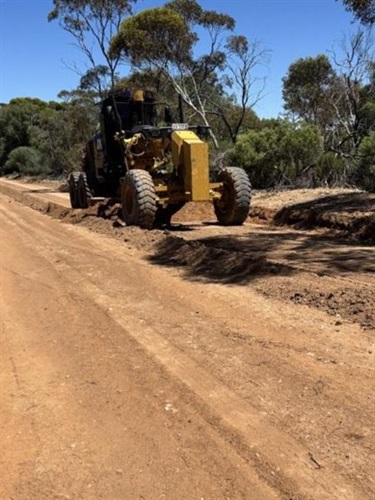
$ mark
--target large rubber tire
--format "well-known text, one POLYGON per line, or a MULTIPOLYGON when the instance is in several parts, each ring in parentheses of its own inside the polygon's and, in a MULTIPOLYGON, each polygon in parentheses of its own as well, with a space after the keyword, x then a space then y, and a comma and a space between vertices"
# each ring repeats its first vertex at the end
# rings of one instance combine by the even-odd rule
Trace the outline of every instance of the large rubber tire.
POLYGON ((71 207, 74 209, 79 208, 78 188, 79 172, 73 172, 69 174, 68 180, 69 192, 71 207))
POLYGON ((89 186, 86 173, 85 172, 81 172, 79 173, 78 184, 78 196, 79 208, 88 208, 91 204, 92 193, 89 186))
POLYGON ((122 206, 122 211, 124 220, 127 225, 135 225, 145 229, 151 229, 154 225, 156 210, 156 197, 154 184, 151 176, 147 171, 136 169, 130 171, 125 175, 121 190, 122 206))
POLYGON ((171 224, 171 220, 172 216, 180 210, 185 204, 185 202, 177 202, 179 203, 174 203, 170 204, 163 208, 162 207, 158 207, 155 217, 155 224, 158 226, 165 226, 165 225, 169 226, 171 224))
POLYGON ((216 216, 219 223, 223 225, 242 225, 247 218, 250 210, 251 198, 251 184, 248 176, 243 169, 236 167, 226 167, 219 172, 218 177, 218 181, 223 183, 223 190, 220 198, 214 200, 214 207, 216 216))

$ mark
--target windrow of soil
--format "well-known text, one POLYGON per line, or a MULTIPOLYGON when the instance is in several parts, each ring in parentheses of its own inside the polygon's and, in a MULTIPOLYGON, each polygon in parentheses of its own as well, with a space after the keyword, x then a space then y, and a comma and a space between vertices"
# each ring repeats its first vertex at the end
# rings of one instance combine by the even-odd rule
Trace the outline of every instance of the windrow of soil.
MULTIPOLYGON (((371 245, 375 243, 375 194, 350 188, 319 188, 315 189, 271 190, 254 191, 249 221, 256 223, 279 226, 289 226, 299 229, 323 228, 336 231, 339 237, 345 237, 362 243, 371 245)), ((211 203, 189 203, 173 217, 173 222, 185 223, 198 220, 215 222, 211 203)), ((68 186, 65 182, 57 180, 53 181, 46 180, 39 183, 60 192, 68 192, 68 186)), ((36 182, 31 178, 25 178, 23 182, 36 182)))
POLYGON ((314 200, 296 203, 277 209, 268 209, 261 206, 255 206, 251 214, 253 218, 263 219, 276 225, 289 225, 300 228, 314 228, 319 227, 332 229, 342 231, 345 235, 363 242, 375 243, 375 194, 360 192, 348 192, 324 196, 314 200))
MULTIPOLYGON (((90 230, 123 241, 126 246, 143 252, 146 259, 156 265, 172 268, 186 279, 196 281, 216 282, 225 285, 251 286, 265 296, 301 306, 313 307, 331 314, 333 327, 338 330, 343 322, 356 323, 367 329, 375 329, 375 288, 367 280, 367 276, 374 276, 375 268, 373 249, 350 247, 346 253, 347 263, 341 258, 332 257, 315 269, 316 250, 325 245, 328 249, 327 254, 332 253, 336 245, 347 244, 342 231, 332 234, 316 234, 309 239, 303 230, 291 234, 262 225, 248 232, 247 225, 240 229, 222 228, 216 225, 211 204, 196 206, 189 204, 175 216, 172 227, 147 231, 134 227, 126 227, 121 217, 120 205, 103 201, 85 210, 72 210, 38 196, 2 184, 0 190, 10 198, 68 224, 78 224, 90 230), (289 256, 276 254, 277 246, 288 238, 295 241, 300 235, 304 254, 289 256), (205 222, 207 229, 202 226, 197 220, 205 222), (359 272, 361 280, 356 279, 359 272)), ((277 207, 270 206, 270 211, 279 211, 277 207)))

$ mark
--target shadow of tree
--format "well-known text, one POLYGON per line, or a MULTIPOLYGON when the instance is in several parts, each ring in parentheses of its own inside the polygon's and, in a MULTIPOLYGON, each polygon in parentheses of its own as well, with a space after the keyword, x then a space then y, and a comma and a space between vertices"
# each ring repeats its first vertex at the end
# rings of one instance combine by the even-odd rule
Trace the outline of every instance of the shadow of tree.
POLYGON ((361 245, 357 242, 335 236, 310 236, 305 237, 301 236, 295 238, 295 246, 288 251, 282 252, 284 259, 291 263, 297 264, 300 266, 305 266, 307 270, 314 268, 321 269, 317 274, 331 275, 339 272, 352 273, 358 273, 358 272, 375 274, 375 254, 374 249, 369 246, 361 245))
MULTIPOLYGON (((290 275, 294 272, 293 268, 283 264, 269 261, 266 255, 266 247, 258 248, 255 252, 250 250, 243 240, 233 236, 227 236, 188 240, 174 236, 169 236, 164 240, 158 243, 154 253, 147 259, 152 263, 164 266, 184 268, 185 277, 198 281, 206 281, 230 284, 246 284, 256 277, 263 275, 290 275)), ((277 244, 274 239, 273 244, 277 244)))
POLYGON ((157 244, 153 254, 148 258, 152 263, 164 266, 182 268, 186 278, 201 281, 207 281, 231 284, 246 284, 261 276, 270 275, 290 276, 305 271, 312 271, 319 275, 330 275, 340 273, 375 273, 375 256, 374 249, 340 238, 335 235, 320 235, 303 232, 291 231, 278 232, 274 230, 264 229, 260 231, 252 231, 239 235, 226 235, 194 239, 186 239, 172 235, 157 244))
POLYGON ((358 233, 360 239, 364 239, 375 240, 375 194, 365 193, 361 192, 357 193, 339 194, 327 196, 317 199, 284 207, 275 214, 273 219, 274 223, 279 225, 284 224, 295 225, 306 228, 317 227, 325 227, 345 230, 351 233, 358 233))

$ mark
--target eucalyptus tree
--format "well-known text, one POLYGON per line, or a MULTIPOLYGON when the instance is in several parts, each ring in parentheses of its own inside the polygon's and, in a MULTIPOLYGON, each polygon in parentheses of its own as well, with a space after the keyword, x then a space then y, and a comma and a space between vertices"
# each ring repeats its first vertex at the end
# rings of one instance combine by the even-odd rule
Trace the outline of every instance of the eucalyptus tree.
POLYGON ((284 101, 284 108, 293 115, 309 123, 320 126, 323 130, 327 128, 332 120, 333 113, 329 105, 331 91, 337 76, 329 58, 322 54, 315 57, 300 58, 291 64, 288 69, 287 75, 282 79, 283 85, 282 93, 284 101))
POLYGON ((336 49, 332 51, 331 55, 337 76, 330 100, 330 105, 334 113, 335 125, 332 130, 334 149, 336 153, 347 159, 350 165, 356 160, 361 142, 373 129, 375 118, 373 114, 375 97, 374 75, 375 59, 373 40, 369 32, 359 30, 343 38, 336 49))
POLYGON ((354 13, 355 17, 364 25, 371 26, 375 24, 375 0, 340 0, 345 5, 346 9, 354 13))
POLYGON ((122 20, 132 14, 132 7, 136 0, 53 0, 54 7, 47 16, 49 21, 57 20, 62 28, 72 36, 76 45, 86 58, 87 63, 86 72, 74 64, 73 69, 81 76, 81 85, 85 88, 89 83, 102 96, 108 86, 105 79, 108 79, 110 88, 114 86, 116 79, 116 74, 119 63, 119 57, 109 56, 109 47, 111 38, 118 32, 122 20))
MULTIPOLYGON (((260 91, 252 92, 256 81, 253 70, 263 61, 266 54, 258 44, 250 43, 245 37, 232 35, 236 23, 231 16, 214 11, 205 10, 194 0, 172 0, 162 7, 145 10, 134 16, 123 21, 119 31, 112 39, 110 55, 123 58, 139 70, 160 72, 190 108, 205 124, 209 126, 213 115, 220 116, 230 131, 231 138, 234 142, 249 109, 260 97, 260 91), (233 124, 226 113, 223 97, 228 96, 228 89, 233 95, 233 100, 242 110, 233 124), (198 33, 204 33, 206 52, 199 54, 201 47, 198 33)), ((216 137, 212 134, 213 142, 218 145, 216 137)))
POLYGON ((318 126, 324 135, 325 143, 325 150, 333 152, 343 160, 345 167, 343 173, 343 179, 348 177, 355 168, 361 142, 373 129, 375 121, 374 111, 375 89, 375 66, 373 44, 370 31, 358 30, 342 38, 328 55, 320 55, 314 58, 310 57, 298 60, 289 67, 288 73, 283 80, 283 95, 285 103, 284 108, 298 118, 318 126))

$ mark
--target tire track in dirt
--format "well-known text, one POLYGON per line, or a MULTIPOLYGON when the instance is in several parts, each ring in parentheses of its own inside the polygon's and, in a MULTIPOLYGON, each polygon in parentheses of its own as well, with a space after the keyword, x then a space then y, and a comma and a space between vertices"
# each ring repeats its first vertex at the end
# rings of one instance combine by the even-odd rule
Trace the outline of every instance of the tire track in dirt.
POLYGON ((337 321, 353 321, 368 329, 375 328, 375 280, 370 280, 375 271, 375 254, 372 248, 349 246, 347 251, 335 254, 346 241, 335 238, 315 235, 301 236, 301 232, 294 231, 297 244, 289 250, 277 255, 272 249, 279 235, 271 233, 267 238, 263 250, 264 229, 254 231, 254 226, 250 228, 249 239, 245 239, 247 228, 232 228, 232 236, 228 239, 228 228, 217 227, 186 224, 171 231, 142 231, 134 227, 123 229, 116 205, 100 204, 87 210, 71 210, 60 205, 63 201, 62 194, 41 193, 34 187, 35 194, 26 194, 28 185, 19 185, 14 182, 0 181, 0 189, 21 202, 64 222, 82 225, 95 232, 126 241, 129 246, 149 252, 151 260, 157 264, 178 267, 188 279, 225 282, 247 283, 251 280, 258 291, 267 296, 320 309, 334 316, 338 316, 337 321), (313 256, 321 247, 320 255, 315 261, 313 256), (364 269, 361 275, 354 271, 359 267, 364 269), (189 228, 196 228, 197 238, 194 234, 189 228), (48 196, 51 201, 44 200, 41 196, 48 196), (368 269, 366 274, 365 263, 368 269))
MULTIPOLYGON (((14 390, 9 396, 9 404, 2 407, 2 415, 9 415, 9 420, 4 421, 10 447, 2 447, 1 458, 14 465, 0 487, 0 492, 7 491, 10 497, 18 500, 71 498, 76 500, 106 498, 176 498, 187 499, 204 497, 213 500, 230 498, 247 499, 252 494, 261 500, 280 497, 259 478, 255 471, 202 419, 193 406, 184 405, 177 382, 170 379, 127 332, 113 321, 110 315, 81 291, 79 284, 86 277, 75 267, 74 282, 54 251, 55 238, 49 240, 34 221, 39 215, 19 206, 10 214, 2 208, 0 216, 2 233, 8 243, 6 228, 11 227, 13 239, 18 238, 16 250, 17 266, 24 272, 14 273, 11 266, 2 273, 2 280, 14 289, 7 312, 2 309, 2 318, 11 327, 2 340, 13 347, 15 363, 24 381, 21 395, 14 390), (36 423, 32 435, 33 448, 22 449, 31 417, 36 423), (15 310, 20 311, 15 322, 12 318, 15 310), (40 436, 41 441, 35 447, 35 436, 40 436), (13 421, 20 422, 17 428, 12 427, 13 421), (175 415, 175 405, 180 410, 175 415)), ((66 237, 68 228, 44 218, 47 227, 66 237)), ((11 261, 14 248, 14 243, 8 249, 7 258, 11 261)), ((64 236, 58 245, 64 255, 64 236)), ((9 298, 9 290, 1 290, 9 298)), ((5 386, 0 393, 6 396, 5 386)), ((96 257, 100 259, 99 248, 96 257)))
MULTIPOLYGON (((183 380, 210 408, 210 412, 219 413, 220 427, 222 424, 241 436, 240 442, 245 440, 249 451, 255 462, 263 459, 263 465, 258 465, 258 469, 267 481, 277 485, 281 490, 288 494, 301 488, 306 491, 307 497, 315 498, 313 492, 318 492, 320 498, 335 498, 335 496, 327 496, 337 494, 337 488, 326 488, 332 482, 327 478, 332 472, 328 469, 317 473, 315 469, 316 465, 304 447, 282 432, 269 426, 252 408, 245 404, 230 390, 211 377, 194 362, 172 346, 151 327, 145 327, 142 318, 127 314, 124 319, 120 321, 120 326, 130 333, 133 331, 137 332, 136 339, 178 378, 183 380), (273 443, 281 443, 280 448, 289 450, 290 456, 284 456, 272 448, 273 443), (277 469, 279 463, 286 465, 286 471, 280 473, 281 481, 277 469), (301 467, 301 462, 305 465, 297 475, 292 470, 296 467, 301 467), (292 484, 290 475, 297 478, 297 485, 292 484)), ((88 296, 100 297, 98 304, 107 310, 113 306, 111 297, 104 296, 102 290, 96 286, 82 268, 78 270, 66 263, 60 263, 65 276, 69 276, 70 281, 75 283, 86 292, 88 296)), ((349 485, 344 487, 346 491, 341 491, 337 498, 354 498, 362 493, 354 490, 349 485)), ((116 318, 117 322, 124 315, 118 314, 116 318)), ((42 245, 39 250, 47 250, 42 245)), ((21 222, 14 219, 15 224, 21 222)), ((26 232, 27 225, 23 224, 26 232)))

